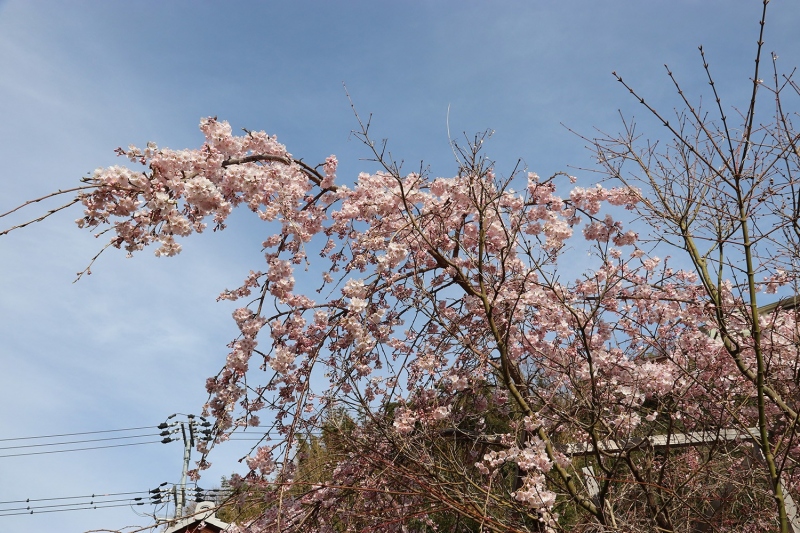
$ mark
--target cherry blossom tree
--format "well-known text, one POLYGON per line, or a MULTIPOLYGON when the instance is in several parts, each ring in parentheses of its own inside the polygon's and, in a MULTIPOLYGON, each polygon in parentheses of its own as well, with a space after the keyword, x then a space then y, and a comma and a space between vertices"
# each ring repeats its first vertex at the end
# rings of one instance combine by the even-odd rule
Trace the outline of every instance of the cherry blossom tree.
MULTIPOLYGON (((673 122, 661 119, 673 137, 672 144, 641 143, 631 122, 621 135, 590 139, 602 168, 615 182, 582 189, 564 172, 543 178, 523 167, 504 175, 484 153, 485 134, 453 146, 460 164, 451 178, 404 171, 370 135, 370 122, 359 119, 358 135, 382 170, 341 181, 334 155, 314 167, 288 151, 274 136, 254 130, 235 135, 227 122, 208 117, 199 124, 206 141, 198 149, 172 150, 154 144, 117 150, 131 164, 98 169, 79 186, 50 195, 76 194, 75 198, 32 222, 78 203, 84 209, 77 226, 110 237, 107 246, 135 254, 151 246, 160 257, 180 253, 180 239, 207 229, 222 230, 234 207, 249 208, 271 233, 263 242, 264 263, 253 268, 238 288, 223 291, 218 298, 242 303, 232 316, 239 330, 220 372, 208 380, 206 414, 215 417, 215 446, 241 428, 262 428, 264 438, 247 459, 250 475, 232 480, 239 506, 255 505, 259 513, 238 525, 241 531, 693 531, 790 530, 787 501, 800 482, 797 418, 800 378, 795 300, 764 308, 763 294, 794 293, 800 217, 795 179, 800 151, 782 95, 799 88, 775 69, 771 89, 760 80, 760 38, 751 101, 735 130, 719 103, 717 121, 689 103, 673 122), (770 123, 758 124, 754 116, 764 93, 775 106, 770 123), (673 245, 678 255, 664 260, 655 255, 673 245)), ((199 474, 211 449, 200 443, 199 474)))
POLYGON ((633 123, 626 123, 622 135, 590 139, 605 172, 624 186, 639 187, 644 191, 636 211, 656 230, 654 242, 676 248, 690 261, 709 312, 704 327, 720 346, 732 367, 730 379, 742 380, 749 392, 739 398, 733 421, 741 428, 750 423, 756 428, 759 453, 767 467, 774 500, 780 515, 781 531, 787 527, 785 486, 781 482, 782 470, 793 469, 797 457, 798 389, 799 381, 796 320, 799 219, 797 180, 799 150, 792 120, 795 114, 784 110, 787 93, 796 98, 800 91, 791 76, 781 75, 777 67, 778 55, 772 54, 771 82, 763 82, 762 52, 767 5, 764 1, 749 103, 738 112, 740 122, 732 124, 722 103, 702 47, 700 53, 716 107, 710 113, 690 101, 668 67, 666 71, 685 107, 671 119, 662 115, 618 75, 617 79, 672 135, 663 147, 655 142, 640 143, 633 123), (780 289, 792 296, 765 307, 759 293, 776 294, 780 289))

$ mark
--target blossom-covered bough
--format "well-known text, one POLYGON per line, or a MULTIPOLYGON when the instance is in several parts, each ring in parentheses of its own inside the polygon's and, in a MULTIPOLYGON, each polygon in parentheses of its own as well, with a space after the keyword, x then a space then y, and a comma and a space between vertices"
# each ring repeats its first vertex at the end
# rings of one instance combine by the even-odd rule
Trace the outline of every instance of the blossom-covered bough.
POLYGON ((406 173, 369 137, 369 123, 361 122, 358 134, 383 169, 344 183, 336 177, 337 160, 333 155, 317 166, 308 165, 263 131, 234 135, 228 122, 202 119, 203 146, 192 150, 132 147, 117 150, 135 166, 98 169, 78 188, 56 194, 76 194, 85 211, 78 226, 110 235, 109 246, 134 254, 152 244, 158 256, 180 253, 178 238, 201 232, 210 224, 220 231, 234 208, 245 206, 266 223, 265 262, 219 299, 244 302, 232 315, 240 331, 219 374, 208 380, 207 413, 215 417, 216 444, 242 427, 262 427, 264 438, 247 459, 250 475, 234 479, 243 531, 684 531, 791 530, 783 490, 796 491, 800 481, 797 418, 800 378, 796 305, 785 304, 760 310, 760 293, 795 292, 800 220, 797 185, 798 139, 779 96, 798 87, 775 73, 773 123, 756 124, 757 95, 768 90, 756 73, 742 131, 731 130, 721 107, 719 124, 692 108, 668 125, 675 143, 660 153, 656 144, 639 149, 632 125, 619 137, 591 140, 602 166, 619 183, 567 190, 573 178, 561 173, 544 179, 521 168, 504 177, 482 153, 483 135, 456 149, 460 165, 454 178, 433 178, 423 171, 406 173), (699 446, 669 446, 671 435, 759 428, 751 440, 711 440, 699 446), (667 243, 682 252, 667 261, 653 255, 667 243), (637 219, 642 238, 622 221, 637 219), (655 449, 651 435, 668 443, 655 449), (754 459, 752 441, 765 461, 754 459))

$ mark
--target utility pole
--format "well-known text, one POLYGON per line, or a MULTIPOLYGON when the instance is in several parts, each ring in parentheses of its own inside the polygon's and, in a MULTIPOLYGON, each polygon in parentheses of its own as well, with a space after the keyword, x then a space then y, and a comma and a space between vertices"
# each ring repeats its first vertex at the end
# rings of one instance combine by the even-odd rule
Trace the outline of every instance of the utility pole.
MULTIPOLYGON (((191 452, 195 445, 196 438, 203 440, 211 440, 210 423, 205 418, 196 416, 192 414, 184 415, 187 420, 169 423, 165 422, 158 427, 161 429, 172 428, 171 430, 163 432, 162 435, 168 435, 180 433, 184 446, 184 452, 181 479, 179 485, 173 485, 173 497, 175 505, 174 519, 177 520, 183 517, 183 510, 186 504, 186 485, 188 472, 191 461, 191 452)), ((172 442, 180 439, 167 436, 162 442, 172 442)), ((169 416, 167 420, 174 418, 178 413, 169 416)))
POLYGON ((187 474, 191 458, 191 450, 194 446, 194 425, 192 419, 188 424, 184 422, 180 422, 181 433, 184 444, 184 455, 180 487, 176 494, 176 511, 175 518, 178 519, 182 517, 184 507, 186 503, 185 494, 186 496, 186 484, 187 474), (187 436, 187 424, 188 426, 188 439, 187 436))

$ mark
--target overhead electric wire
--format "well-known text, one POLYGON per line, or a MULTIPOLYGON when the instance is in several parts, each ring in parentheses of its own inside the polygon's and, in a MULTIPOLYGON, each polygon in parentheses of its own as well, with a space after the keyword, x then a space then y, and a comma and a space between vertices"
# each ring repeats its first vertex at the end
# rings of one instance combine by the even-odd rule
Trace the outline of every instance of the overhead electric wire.
POLYGON ((0 503, 0 505, 19 504, 35 504, 21 507, 0 508, 0 517, 27 514, 37 514, 68 511, 127 506, 158 505, 163 503, 161 499, 162 495, 167 495, 169 491, 161 491, 162 484, 156 489, 148 491, 136 491, 74 496, 6 501, 0 503), (55 502, 67 500, 82 500, 82 501, 63 503, 49 503, 37 506, 35 502, 55 502), (133 495, 137 494, 144 495, 131 498, 113 498, 116 496, 133 495))
POLYGON ((137 498, 128 498, 105 500, 94 502, 94 500, 87 502, 57 504, 43 505, 31 507, 31 506, 4 509, 0 509, 0 514, 10 511, 21 511, 19 510, 35 511, 39 509, 44 509, 68 507, 73 507, 83 505, 91 505, 112 503, 119 502, 137 502, 141 501, 144 502, 148 497, 141 497, 137 498))
POLYGON ((146 494, 151 492, 149 491, 133 491, 129 492, 123 492, 100 494, 83 495, 62 497, 42 498, 34 499, 30 498, 23 500, 0 501, 0 505, 3 505, 17 503, 24 503, 42 501, 52 501, 72 499, 91 498, 95 498, 115 496, 138 494, 146 494))
MULTIPOLYGON (((169 497, 173 490, 160 488, 167 483, 162 483, 158 488, 147 491, 137 491, 62 497, 54 498, 45 498, 4 501, 0 501, 0 505, 40 502, 54 502, 66 500, 85 500, 71 503, 54 503, 43 505, 28 505, 24 507, 16 507, 0 509, 0 517, 7 516, 30 514, 37 514, 118 507, 150 505, 164 505, 163 497, 169 497), (106 499, 115 496, 134 495, 143 494, 144 496, 129 498, 118 498, 106 499)), ((231 489, 213 489, 205 490, 197 488, 193 489, 189 488, 186 494, 197 493, 203 496, 203 501, 211 501, 216 497, 224 497, 224 493, 229 493, 231 489)))
POLYGON ((117 507, 126 507, 143 505, 149 502, 135 502, 131 501, 131 503, 107 505, 93 505, 86 507, 79 507, 68 509, 57 509, 40 511, 16 512, 4 514, 0 513, 0 517, 4 516, 8 516, 28 514, 39 514, 61 512, 98 509, 117 507))
MULTIPOLYGON (((157 426, 148 426, 21 437, 0 438, 0 443, 14 443, 10 446, 0 446, 0 451, 6 450, 13 451, 34 448, 48 448, 78 444, 162 437, 166 438, 141 442, 133 442, 62 449, 51 449, 39 451, 25 451, 0 455, 1 458, 41 455, 134 446, 149 444, 169 443, 180 440, 170 436, 185 426, 183 422, 163 423, 157 426), (124 435, 109 437, 63 440, 55 442, 23 443, 25 441, 66 437, 140 431, 147 429, 167 430, 160 433, 124 435)), ((0 506, 9 505, 18 505, 14 507, 0 507, 0 517, 27 514, 37 514, 118 507, 135 507, 144 505, 161 506, 168 505, 170 498, 170 493, 175 491, 175 485, 171 491, 161 489, 165 482, 159 488, 148 491, 127 492, 51 498, 0 501, 0 506), (108 498, 114 496, 134 495, 143 495, 131 498, 108 498), (38 505, 34 502, 47 503, 38 505)), ((203 490, 196 486, 194 498, 197 502, 215 500, 220 497, 220 490, 203 490)), ((204 423, 193 422, 194 416, 188 415, 189 420, 188 425, 196 424, 199 438, 203 439, 200 429, 211 425, 201 417, 204 423)), ((175 416, 171 415, 167 421, 175 416)))
POLYGON ((24 453, 0 455, 0 458, 14 457, 36 455, 62 453, 89 450, 133 446, 148 444, 161 444, 163 441, 148 441, 146 442, 132 443, 112 445, 103 446, 87 447, 62 450, 55 450, 35 452, 28 452, 24 453))
POLYGON ((0 447, 0 450, 17 449, 33 447, 37 447, 54 446, 94 442, 139 438, 148 437, 157 437, 161 435, 156 433, 157 434, 148 434, 134 435, 119 437, 110 437, 95 439, 86 439, 80 440, 49 443, 34 444, 0 447))
POLYGON ((0 442, 18 440, 38 439, 60 437, 84 435, 106 433, 129 431, 148 429, 156 429, 158 426, 143 426, 140 427, 117 429, 81 432, 38 436, 26 437, 4 438, 0 439, 0 442))

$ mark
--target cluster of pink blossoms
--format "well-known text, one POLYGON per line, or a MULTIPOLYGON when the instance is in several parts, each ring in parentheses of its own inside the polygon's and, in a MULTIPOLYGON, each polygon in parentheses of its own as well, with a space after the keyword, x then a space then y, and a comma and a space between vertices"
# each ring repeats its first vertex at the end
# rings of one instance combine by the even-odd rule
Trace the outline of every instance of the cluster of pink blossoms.
MULTIPOLYGON (((111 227, 111 244, 132 253, 157 243, 156 255, 174 255, 181 250, 176 238, 203 231, 210 220, 220 230, 234 207, 242 205, 281 228, 263 241, 265 265, 249 274, 241 287, 223 292, 220 299, 254 298, 232 314, 239 330, 221 373, 206 382, 210 398, 206 409, 217 418, 218 442, 237 426, 258 424, 257 411, 272 406, 276 420, 274 437, 285 443, 261 448, 247 462, 254 471, 281 476, 298 435, 318 428, 326 408, 344 399, 369 413, 379 405, 398 404, 389 423, 396 438, 411 439, 420 431, 487 427, 482 412, 489 408, 510 417, 512 403, 532 423, 513 423, 501 440, 506 448, 489 451, 474 465, 487 487, 501 464, 515 464, 525 475, 511 497, 551 521, 557 496, 547 480, 566 486, 569 461, 548 439, 557 430, 579 444, 603 438, 625 441, 665 417, 688 429, 726 423, 731 416, 717 398, 745 397, 753 391, 705 325, 710 314, 692 273, 674 269, 637 248, 638 236, 610 215, 600 215, 603 204, 634 208, 641 192, 627 188, 574 188, 566 200, 556 195, 556 176, 545 180, 530 172, 521 195, 480 164, 466 165, 456 178, 432 178, 414 173, 402 176, 391 170, 361 175, 349 186, 335 184, 338 161, 332 155, 316 168, 294 159, 275 138, 258 131, 235 137, 227 123, 207 118, 200 123, 206 141, 197 151, 131 147, 119 153, 145 166, 140 172, 117 166, 98 170, 86 181, 96 188, 80 197, 86 211, 77 224, 87 228, 111 227), (582 236, 597 263, 568 279, 560 261, 583 218, 582 236), (323 283, 310 289, 295 267, 305 262, 313 264, 323 283), (253 359, 269 378, 256 379, 253 359), (583 420, 603 421, 588 430, 583 420)), ((796 339, 796 321, 785 315, 775 325, 773 365, 786 365, 786 389, 790 389, 792 357, 779 354, 796 339)), ((742 364, 753 366, 753 353, 742 333, 742 364)), ((779 272, 766 281, 769 290, 785 282, 786 274, 779 272)), ((736 416, 753 416, 745 405, 736 416)))

